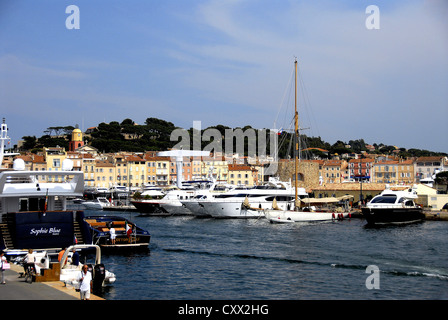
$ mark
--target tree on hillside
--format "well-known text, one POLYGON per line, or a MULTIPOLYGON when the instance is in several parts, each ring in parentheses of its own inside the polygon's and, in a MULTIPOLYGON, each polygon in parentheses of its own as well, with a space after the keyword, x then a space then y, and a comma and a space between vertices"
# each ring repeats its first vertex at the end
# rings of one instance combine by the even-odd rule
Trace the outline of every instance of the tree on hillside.
POLYGON ((335 144, 332 145, 329 151, 333 154, 337 153, 338 154, 352 153, 354 151, 346 147, 346 143, 345 143, 342 141, 338 140, 335 144))
POLYGON ((25 136, 21 138, 24 140, 22 147, 25 150, 30 150, 35 148, 37 144, 37 140, 36 136, 25 136))
POLYGON ((367 151, 366 144, 363 139, 360 139, 356 140, 351 140, 349 141, 349 145, 350 145, 353 152, 357 153, 361 153, 361 151, 367 151))

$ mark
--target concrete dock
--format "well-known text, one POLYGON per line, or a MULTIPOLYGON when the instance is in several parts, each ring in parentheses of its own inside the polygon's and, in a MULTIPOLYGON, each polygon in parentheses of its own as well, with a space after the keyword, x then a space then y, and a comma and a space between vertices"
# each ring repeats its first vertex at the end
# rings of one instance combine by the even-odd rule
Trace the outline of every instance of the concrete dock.
POLYGON ((446 221, 448 221, 448 212, 444 211, 424 211, 426 220, 446 221))
MULTIPOLYGON (((66 286, 60 281, 40 282, 26 283, 24 278, 19 276, 22 271, 23 273, 23 267, 11 263, 11 269, 5 271, 5 280, 6 284, 0 284, 0 300, 80 300, 80 295, 72 286, 66 286)), ((90 300, 105 300, 92 294, 90 300)))

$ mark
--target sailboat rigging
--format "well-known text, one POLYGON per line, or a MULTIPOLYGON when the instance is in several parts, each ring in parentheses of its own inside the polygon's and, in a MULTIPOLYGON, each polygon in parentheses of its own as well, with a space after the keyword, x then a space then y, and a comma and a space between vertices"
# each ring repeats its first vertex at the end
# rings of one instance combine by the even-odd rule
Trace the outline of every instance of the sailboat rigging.
POLYGON ((264 210, 265 217, 272 222, 279 222, 320 221, 331 220, 348 216, 349 213, 339 209, 339 212, 322 210, 316 211, 311 205, 316 204, 331 203, 337 203, 341 201, 345 201, 347 199, 339 198, 315 199, 305 198, 300 200, 298 196, 299 158, 299 118, 297 92, 297 58, 294 62, 295 81, 294 95, 295 93, 294 102, 295 106, 294 111, 294 123, 295 127, 294 132, 295 152, 294 159, 294 187, 295 191, 294 198, 294 206, 293 210, 279 210, 273 203, 273 208, 264 210), (304 203, 305 208, 302 208, 301 203, 304 203))

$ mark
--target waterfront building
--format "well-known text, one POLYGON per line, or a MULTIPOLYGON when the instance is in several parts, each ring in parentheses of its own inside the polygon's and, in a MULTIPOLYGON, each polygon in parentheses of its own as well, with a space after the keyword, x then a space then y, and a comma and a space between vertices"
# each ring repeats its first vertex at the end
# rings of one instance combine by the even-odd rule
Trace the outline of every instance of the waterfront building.
POLYGON ((448 171, 448 157, 444 156, 434 156, 430 157, 418 157, 415 162, 415 176, 416 182, 420 182, 421 180, 428 179, 434 179, 437 173, 443 171, 448 171))
POLYGON ((317 163, 319 163, 319 179, 320 184, 335 183, 340 183, 348 178, 346 174, 346 169, 348 165, 347 161, 343 160, 318 160, 317 163))
MULTIPOLYGON (((47 167, 45 159, 43 155, 32 154, 33 161, 32 159, 32 170, 35 171, 45 171, 47 167)), ((37 178, 39 182, 44 182, 44 177, 38 175, 37 178)))
POLYGON ((95 187, 95 173, 96 165, 95 158, 90 154, 81 154, 82 162, 82 166, 84 174, 84 182, 85 186, 90 187, 95 187))
POLYGON ((346 183, 336 183, 323 185, 314 187, 312 191, 312 196, 317 198, 334 197, 340 197, 346 195, 351 195, 354 197, 351 201, 353 206, 357 206, 360 200, 368 201, 380 193, 385 189, 386 184, 382 183, 369 183, 351 182, 346 183))
MULTIPOLYGON (((192 180, 193 175, 192 168, 192 164, 191 157, 183 157, 182 166, 182 181, 188 181, 192 180)), ((174 185, 177 184, 177 168, 176 163, 174 158, 170 158, 169 175, 169 182, 174 185)))
POLYGON ((146 163, 151 162, 150 169, 155 168, 155 172, 152 170, 150 177, 151 177, 151 184, 159 186, 168 186, 169 184, 170 157, 163 157, 157 156, 145 155, 146 163))
POLYGON ((116 173, 115 184, 119 186, 128 186, 128 176, 127 163, 125 160, 125 155, 121 153, 116 153, 118 154, 114 154, 113 159, 114 159, 113 163, 115 164, 116 169, 116 173))
POLYGON ((372 169, 374 163, 374 159, 368 158, 363 158, 359 159, 353 159, 349 160, 348 165, 349 172, 350 176, 350 180, 360 181, 365 182, 369 182, 371 181, 371 177, 372 169))
MULTIPOLYGON (((62 167, 63 161, 67 158, 67 154, 66 153, 65 148, 57 147, 52 147, 48 148, 44 148, 44 155, 47 167, 46 170, 51 171, 62 171, 62 167)), ((63 182, 58 180, 63 178, 61 177, 63 176, 48 176, 49 182, 63 182)))
POLYGON ((191 160, 192 180, 201 180, 202 178, 201 170, 202 164, 202 162, 201 157, 192 157, 191 160))
POLYGON ((128 181, 130 187, 140 187, 144 185, 146 181, 146 167, 145 160, 141 156, 137 155, 128 155, 125 159, 127 166, 129 176, 128 181))
POLYGON ((81 171, 84 169, 82 168, 83 162, 83 155, 78 152, 72 151, 68 151, 67 154, 67 159, 68 159, 72 160, 73 164, 73 171, 81 171))
POLYGON ((398 184, 398 163, 400 162, 396 161, 392 160, 393 161, 380 161, 374 164, 373 169, 374 173, 373 178, 373 182, 378 183, 398 184))
POLYGON ((239 185, 252 186, 256 185, 258 179, 256 170, 247 165, 229 164, 228 167, 228 183, 234 185, 239 185))
POLYGON ((116 183, 116 166, 111 162, 103 160, 95 160, 95 172, 94 177, 95 183, 95 187, 102 187, 109 188, 113 187, 116 183))
POLYGON ((398 183, 401 184, 408 185, 412 185, 415 181, 415 176, 414 161, 410 159, 406 160, 403 160, 399 161, 398 166, 398 173, 397 171, 398 179, 398 183))
POLYGON ((228 163, 225 158, 226 157, 220 156, 212 155, 209 157, 203 157, 202 162, 201 174, 203 179, 210 179, 215 180, 219 183, 227 183, 228 179, 228 163))
POLYGON ((145 172, 146 178, 146 184, 149 185, 155 186, 157 184, 157 180, 156 169, 157 168, 156 163, 154 157, 148 154, 144 154, 144 158, 146 166, 146 174, 145 172))

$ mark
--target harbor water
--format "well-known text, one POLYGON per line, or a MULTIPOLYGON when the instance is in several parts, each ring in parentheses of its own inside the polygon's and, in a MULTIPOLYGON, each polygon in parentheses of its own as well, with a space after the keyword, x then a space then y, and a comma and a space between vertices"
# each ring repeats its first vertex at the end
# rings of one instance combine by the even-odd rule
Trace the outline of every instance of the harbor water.
POLYGON ((248 220, 200 218, 185 216, 157 217, 140 217, 136 212, 110 212, 86 211, 86 214, 120 215, 134 222, 152 234, 149 251, 120 254, 103 254, 103 264, 118 276, 115 284, 104 289, 102 296, 108 300, 299 300, 416 300, 441 300, 448 299, 448 223, 444 221, 427 221, 412 225, 375 228, 367 228, 365 220, 359 218, 333 222, 313 223, 271 224, 265 218, 248 220))

